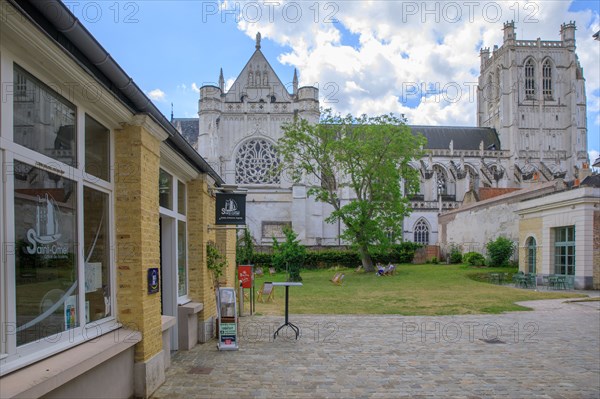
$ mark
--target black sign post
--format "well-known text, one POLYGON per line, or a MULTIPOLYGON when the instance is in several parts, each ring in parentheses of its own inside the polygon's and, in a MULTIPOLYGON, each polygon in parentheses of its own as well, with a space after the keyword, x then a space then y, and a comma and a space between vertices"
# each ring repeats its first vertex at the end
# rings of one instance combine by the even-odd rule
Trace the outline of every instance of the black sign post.
POLYGON ((216 225, 242 225, 246 224, 245 218, 246 210, 246 194, 216 193, 216 225))

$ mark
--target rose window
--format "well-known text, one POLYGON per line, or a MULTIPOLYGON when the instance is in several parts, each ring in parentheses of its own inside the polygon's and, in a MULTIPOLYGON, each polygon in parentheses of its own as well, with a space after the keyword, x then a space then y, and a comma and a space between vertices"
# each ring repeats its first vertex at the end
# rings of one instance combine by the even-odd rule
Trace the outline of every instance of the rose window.
POLYGON ((236 184, 279 184, 280 178, 278 171, 276 170, 279 165, 279 159, 276 151, 273 145, 265 139, 254 139, 246 142, 239 148, 236 159, 236 184))

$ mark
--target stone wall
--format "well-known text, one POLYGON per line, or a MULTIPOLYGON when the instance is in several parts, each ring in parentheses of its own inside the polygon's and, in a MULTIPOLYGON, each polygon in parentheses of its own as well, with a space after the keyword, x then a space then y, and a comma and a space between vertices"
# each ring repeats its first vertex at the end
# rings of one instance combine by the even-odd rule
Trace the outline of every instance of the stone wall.
POLYGON ((438 221, 440 230, 439 239, 442 255, 446 254, 450 245, 458 245, 465 252, 473 251, 485 254, 485 247, 486 243, 501 236, 506 237, 519 244, 519 225, 516 210, 520 201, 545 195, 564 189, 564 183, 560 180, 555 182, 544 183, 534 187, 513 192, 482 201, 462 206, 459 209, 441 214, 438 221))

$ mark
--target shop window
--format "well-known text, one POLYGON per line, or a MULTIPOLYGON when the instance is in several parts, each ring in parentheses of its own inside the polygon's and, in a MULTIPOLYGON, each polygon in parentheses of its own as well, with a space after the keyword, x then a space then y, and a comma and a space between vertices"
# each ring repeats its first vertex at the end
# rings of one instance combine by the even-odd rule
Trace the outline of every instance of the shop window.
POLYGON ((17 91, 13 103, 14 132, 13 132, 14 142, 39 153, 70 166, 77 166, 77 144, 76 107, 37 79, 19 67, 15 65, 13 77, 16 83, 17 91))
POLYGON ((180 220, 176 223, 178 223, 177 245, 177 249, 178 281, 178 296, 182 297, 183 296, 187 295, 188 291, 187 286, 187 249, 186 242, 187 240, 186 223, 180 220))
POLYGON ((171 210, 173 210, 173 197, 172 199, 173 191, 173 177, 162 169, 160 169, 159 174, 159 203, 161 207, 171 210))
POLYGON ((19 161, 14 162, 14 212, 16 249, 15 254, 16 320, 17 346, 42 340, 47 337, 56 335, 80 325, 78 302, 77 222, 77 186, 76 182, 19 161))
POLYGON ((178 213, 183 214, 181 215, 186 215, 186 187, 184 183, 180 181, 178 181, 178 207, 177 209, 178 213))
POLYGON ((85 119, 85 170, 88 175, 97 177, 106 181, 110 181, 110 139, 109 130, 90 116, 86 114, 85 119))
POLYGON ((110 244, 108 231, 109 215, 109 195, 100 191, 84 186, 84 200, 83 204, 84 216, 84 253, 85 309, 86 322, 99 320, 112 314, 111 303, 110 270, 110 244))
POLYGON ((4 142, 0 142, 0 154, 6 169, 6 178, 1 182, 3 195, 0 204, 2 242, 15 244, 2 254, 3 262, 1 285, 0 323, 5 326, 2 332, 2 367, 0 374, 5 374, 62 350, 119 327, 114 321, 114 301, 111 215, 112 187, 110 183, 111 153, 111 132, 90 115, 77 115, 77 108, 20 67, 14 65, 12 77, 15 83, 15 95, 12 99, 14 145, 6 152, 4 142), (85 334, 86 323, 93 323, 94 334, 85 334), (78 157, 78 144, 85 150, 78 157))
POLYGON ((171 232, 168 238, 161 238, 161 247, 165 255, 162 259, 161 267, 167 268, 170 277, 164 281, 170 281, 162 289, 167 292, 167 297, 173 293, 173 297, 177 296, 179 304, 189 301, 187 297, 188 291, 187 245, 186 211, 187 203, 186 199, 187 193, 186 184, 171 173, 161 168, 159 172, 159 199, 161 219, 161 225, 164 230, 171 232))

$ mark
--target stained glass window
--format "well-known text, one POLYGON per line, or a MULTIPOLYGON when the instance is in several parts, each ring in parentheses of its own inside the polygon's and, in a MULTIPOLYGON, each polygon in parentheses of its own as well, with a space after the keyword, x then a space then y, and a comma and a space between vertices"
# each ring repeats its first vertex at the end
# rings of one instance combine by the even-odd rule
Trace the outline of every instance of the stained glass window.
POLYGON ((246 142, 239 148, 236 159, 236 184, 280 184, 280 176, 276 169, 279 165, 279 159, 275 147, 271 143, 264 139, 253 139, 246 142))

